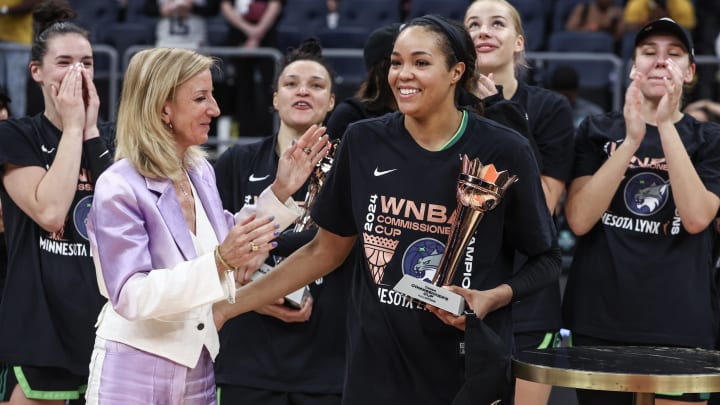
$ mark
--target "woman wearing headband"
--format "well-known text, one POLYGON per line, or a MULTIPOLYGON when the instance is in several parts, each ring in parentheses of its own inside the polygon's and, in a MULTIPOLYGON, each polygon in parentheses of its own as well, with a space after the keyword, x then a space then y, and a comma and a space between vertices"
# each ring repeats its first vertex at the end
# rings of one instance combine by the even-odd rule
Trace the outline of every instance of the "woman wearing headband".
MULTIPOLYGON (((258 300, 267 303, 336 269, 354 248, 349 297, 348 347, 343 405, 416 403, 445 405, 473 390, 464 385, 469 378, 484 373, 503 379, 510 371, 507 363, 477 365, 466 357, 466 337, 484 326, 496 336, 494 355, 510 357, 511 319, 508 304, 557 278, 560 270, 559 252, 553 248, 554 228, 542 195, 537 167, 527 140, 517 133, 458 106, 460 95, 475 86, 475 55, 470 38, 461 25, 437 16, 425 16, 410 21, 399 33, 392 52, 388 80, 400 111, 350 125, 344 135, 333 168, 315 201, 311 216, 320 228, 312 241, 289 257, 265 277, 241 288, 236 305, 218 304, 216 313, 225 317, 256 308, 258 300), (470 288, 448 287, 468 300, 469 312, 458 316, 433 308, 433 313, 416 307, 413 301, 392 289, 404 274, 431 279, 446 243, 457 203, 456 190, 462 154, 518 176, 523 180, 513 185, 497 208, 484 216, 452 283, 470 288), (530 257, 525 267, 513 273, 513 251, 520 250, 530 257)), ((485 396, 470 394, 480 404, 511 398, 510 385, 475 384, 475 388, 486 388, 485 396)))

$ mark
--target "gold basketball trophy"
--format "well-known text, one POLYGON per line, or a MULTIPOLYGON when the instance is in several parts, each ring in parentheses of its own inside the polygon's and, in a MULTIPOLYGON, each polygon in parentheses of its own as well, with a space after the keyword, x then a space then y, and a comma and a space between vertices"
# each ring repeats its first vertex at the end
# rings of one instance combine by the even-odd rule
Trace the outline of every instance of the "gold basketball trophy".
MULTIPOLYGON (((293 232, 300 232, 316 228, 318 226, 312 221, 310 212, 316 196, 318 192, 324 183, 325 179, 333 164, 334 158, 339 141, 334 139, 330 144, 328 152, 317 164, 311 173, 308 180, 308 187, 303 206, 303 213, 299 216, 294 225, 293 232)), ((304 286, 299 289, 291 293, 284 297, 285 303, 289 306, 295 308, 301 308, 306 299, 311 296, 309 286, 304 286)), ((257 277, 263 276, 274 268, 265 262, 253 275, 253 280, 257 277)))
POLYGON ((393 289, 401 292, 418 301, 435 306, 456 315, 463 314, 465 303, 463 297, 441 287, 451 284, 456 270, 472 237, 485 213, 498 206, 507 189, 518 180, 517 176, 512 176, 506 171, 497 172, 493 164, 484 165, 476 158, 471 160, 465 155, 461 156, 462 165, 462 171, 459 176, 457 186, 457 207, 454 213, 454 219, 445 249, 439 263, 431 284, 406 273, 393 289))
POLYGON ((316 196, 318 192, 324 183, 325 179, 333 164, 334 158, 339 141, 334 139, 330 144, 328 152, 318 163, 310 174, 308 187, 303 207, 303 214, 296 220, 294 232, 299 232, 310 229, 317 228, 310 216, 310 212, 316 196))

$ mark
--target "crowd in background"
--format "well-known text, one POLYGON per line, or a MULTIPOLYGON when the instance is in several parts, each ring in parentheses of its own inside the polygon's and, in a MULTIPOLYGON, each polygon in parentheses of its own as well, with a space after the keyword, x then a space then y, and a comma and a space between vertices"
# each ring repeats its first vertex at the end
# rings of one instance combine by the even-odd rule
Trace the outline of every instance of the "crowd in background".
MULTIPOLYGON (((94 44, 109 44, 117 49, 122 62, 123 52, 129 45, 222 46, 245 48, 269 47, 284 52, 289 42, 282 28, 292 15, 306 13, 298 6, 306 0, 296 2, 283 0, 105 0, 96 2, 70 1, 80 14, 75 22, 89 30, 94 44)), ((528 31, 528 51, 539 52, 548 51, 552 34, 556 32, 607 32, 614 40, 613 53, 624 60, 628 59, 628 41, 642 24, 661 16, 669 16, 692 33, 697 55, 715 55, 718 44, 718 19, 716 11, 720 8, 718 0, 537 0, 531 10, 541 9, 541 16, 522 15, 527 8, 525 0, 510 2, 516 4, 528 31), (538 18, 543 20, 540 31, 531 28, 538 18)), ((274 71, 273 59, 265 57, 224 58, 222 73, 215 77, 218 99, 225 115, 232 116, 232 134, 236 136, 268 136, 275 128, 272 109, 268 95, 274 71), (241 98, 232 97, 239 92, 247 96, 241 98)), ((17 64, 28 57, 26 52, 6 51, 0 62, 0 85, 5 85, 14 101, 16 116, 41 110, 41 101, 36 89, 26 85, 25 76, 18 69, 24 69, 26 63, 17 64)), ((9 1, 7 14, 0 14, 0 22, 5 27, 21 27, 16 31, 0 30, 0 43, 29 44, 31 35, 30 11, 37 0, 9 1)), ((700 63, 696 81, 687 93, 685 103, 703 99, 709 103, 720 95, 717 65, 700 63)), ((356 0, 316 0, 317 14, 323 16, 323 30, 329 33, 325 38, 332 38, 332 31, 343 25, 343 15, 339 12, 355 4, 361 8, 363 2, 356 0)), ((552 68, 531 61, 531 69, 526 74, 525 81, 548 88, 552 86, 552 68)), ((607 88, 598 91, 580 86, 578 90, 580 97, 589 99, 605 111, 613 109, 607 88)), ((405 21, 413 10, 413 0, 394 0, 386 2, 388 9, 396 8, 398 12, 391 14, 400 22, 405 21)), ((341 100, 355 92, 360 81, 352 81, 345 84, 340 81, 337 95, 341 100)), ((323 44, 324 48, 361 48, 362 44, 350 42, 346 45, 333 43, 323 44)), ((335 69, 338 76, 343 76, 349 64, 339 64, 335 69)), ((108 116, 108 106, 103 106, 101 112, 104 117, 108 116)), ((470 4, 464 0, 454 0, 449 3, 470 4)), ((297 43, 301 36, 292 36, 292 42, 297 43)), ((313 25, 308 25, 307 32, 315 32, 313 25)))

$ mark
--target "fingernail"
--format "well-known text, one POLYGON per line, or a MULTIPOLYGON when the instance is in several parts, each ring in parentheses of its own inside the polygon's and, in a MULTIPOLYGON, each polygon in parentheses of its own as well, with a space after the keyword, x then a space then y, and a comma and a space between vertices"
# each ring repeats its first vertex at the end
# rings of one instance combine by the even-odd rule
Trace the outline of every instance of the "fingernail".
POLYGON ((276 236, 280 235, 281 232, 279 231, 275 231, 272 233, 276 236))
POLYGON ((274 226, 276 229, 280 227, 280 224, 279 223, 275 223, 274 226))
POLYGON ((296 141, 294 140, 292 140, 291 145, 295 145, 296 141))
POLYGON ((275 241, 274 241, 271 243, 273 248, 277 247, 278 245, 279 244, 275 241))

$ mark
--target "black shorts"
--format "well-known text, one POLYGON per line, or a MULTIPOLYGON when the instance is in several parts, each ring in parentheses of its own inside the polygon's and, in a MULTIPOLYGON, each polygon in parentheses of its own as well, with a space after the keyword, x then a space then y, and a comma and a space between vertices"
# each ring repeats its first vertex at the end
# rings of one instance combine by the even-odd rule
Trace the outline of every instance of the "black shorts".
POLYGON ((81 376, 75 375, 64 369, 52 367, 14 366, 8 366, 3 363, 0 367, 0 401, 8 401, 15 385, 19 385, 27 398, 43 400, 73 400, 80 399, 86 390, 88 376, 81 376))
POLYGON ((544 349, 550 347, 554 347, 554 345, 557 340, 557 332, 546 331, 544 332, 519 332, 514 334, 515 353, 519 353, 526 350, 533 349, 544 349))
POLYGON ((322 394, 283 392, 279 392, 233 385, 218 385, 217 390, 218 405, 239 404, 268 405, 285 405, 289 404, 304 405, 340 405, 342 398, 341 393, 331 394, 324 393, 322 394))
MULTIPOLYGON (((577 390, 578 394, 578 398, 584 401, 581 403, 594 404, 607 404, 611 403, 615 404, 632 403, 633 394, 629 393, 587 390, 577 390)), ((624 346, 631 345, 638 346, 638 344, 633 344, 597 338, 589 336, 573 333, 573 346, 624 346)), ((710 397, 710 393, 655 393, 655 398, 687 402, 702 402, 707 401, 710 397)))

